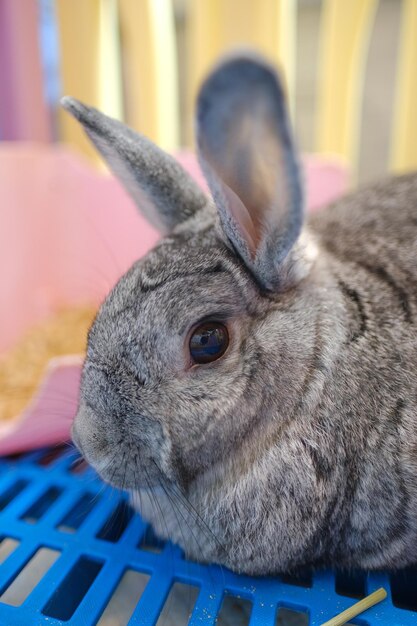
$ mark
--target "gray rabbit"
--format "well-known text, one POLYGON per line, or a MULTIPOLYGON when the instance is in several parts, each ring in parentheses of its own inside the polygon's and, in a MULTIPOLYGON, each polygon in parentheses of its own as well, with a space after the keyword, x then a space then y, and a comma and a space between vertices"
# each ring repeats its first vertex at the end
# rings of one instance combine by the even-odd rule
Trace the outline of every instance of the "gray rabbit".
POLYGON ((223 61, 208 77, 200 90, 197 106, 198 156, 212 195, 208 199, 175 160, 136 132, 69 97, 63 100, 64 107, 75 116, 147 218, 165 235, 157 246, 123 276, 102 305, 89 334, 78 412, 73 427, 74 442, 105 481, 130 491, 136 506, 160 536, 180 544, 190 558, 223 564, 238 572, 265 574, 326 565, 368 568, 396 568, 417 562, 417 175, 405 175, 367 188, 304 220, 303 183, 280 80, 267 63, 255 57, 242 55, 223 61))

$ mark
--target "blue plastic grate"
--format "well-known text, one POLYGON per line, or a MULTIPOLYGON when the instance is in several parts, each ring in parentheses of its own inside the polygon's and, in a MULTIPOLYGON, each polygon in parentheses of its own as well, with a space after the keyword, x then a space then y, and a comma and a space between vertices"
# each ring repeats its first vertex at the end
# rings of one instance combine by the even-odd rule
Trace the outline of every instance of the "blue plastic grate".
MULTIPOLYGON (((181 626, 179 621, 170 621, 170 599, 175 590, 182 589, 190 602, 191 617, 186 610, 183 623, 192 625, 247 624, 251 626, 271 626, 293 624, 318 626, 352 604, 356 598, 383 586, 389 594, 387 600, 350 623, 365 626, 417 626, 417 570, 388 574, 305 573, 297 579, 287 578, 259 579, 236 575, 217 566, 206 567, 184 560, 179 547, 159 542, 140 518, 128 506, 125 495, 103 485, 91 469, 77 463, 77 455, 69 450, 31 452, 16 459, 0 459, 0 626, 58 624, 86 626, 98 624, 122 624, 150 626, 172 623, 181 626), (116 598, 121 580, 130 582, 130 600, 134 602, 124 623, 105 615, 112 597, 116 598), (231 621, 221 618, 228 605, 233 603, 236 617, 231 621)), ((123 602, 126 613, 126 596, 123 602)))

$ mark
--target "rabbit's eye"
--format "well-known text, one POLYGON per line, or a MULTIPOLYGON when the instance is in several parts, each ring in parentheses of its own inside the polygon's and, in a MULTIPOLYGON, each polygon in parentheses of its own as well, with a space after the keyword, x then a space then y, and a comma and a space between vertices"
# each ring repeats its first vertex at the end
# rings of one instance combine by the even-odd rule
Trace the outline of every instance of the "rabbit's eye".
POLYGON ((227 329, 224 325, 218 322, 206 322, 195 328, 189 342, 190 353, 195 363, 202 364, 214 361, 221 357, 225 352, 228 346, 229 340, 227 329))

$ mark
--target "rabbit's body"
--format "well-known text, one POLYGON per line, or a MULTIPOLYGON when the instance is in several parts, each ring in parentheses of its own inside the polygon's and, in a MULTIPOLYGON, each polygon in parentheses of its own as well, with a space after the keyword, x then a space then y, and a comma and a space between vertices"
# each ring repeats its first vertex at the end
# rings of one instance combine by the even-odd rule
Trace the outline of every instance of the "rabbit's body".
POLYGON ((319 214, 312 216, 311 225, 321 249, 329 253, 328 271, 334 276, 346 306, 348 335, 335 361, 334 376, 324 387, 321 407, 317 415, 339 424, 340 430, 332 447, 340 463, 345 465, 340 490, 345 496, 325 523, 333 527, 337 538, 334 562, 371 568, 417 562, 417 333, 416 329, 417 301, 417 175, 412 174, 374 185, 354 194, 319 214))
POLYGON ((141 205, 146 192, 145 211, 154 211, 169 233, 154 250, 131 268, 106 299, 92 328, 83 375, 80 406, 73 432, 77 445, 107 481, 129 489, 138 508, 159 535, 179 543, 191 558, 222 563, 238 571, 259 574, 327 564, 373 568, 403 566, 417 561, 417 344, 415 321, 417 302, 417 176, 407 176, 365 189, 310 217, 301 235, 302 198, 296 162, 276 76, 261 63, 239 59, 219 67, 203 87, 199 102, 199 153, 217 208, 197 191, 170 160, 166 166, 156 148, 104 116, 73 101, 68 105, 141 205), (184 192, 184 207, 178 202, 179 190, 184 192))
MULTIPOLYGON (((310 217, 308 225, 318 247, 321 261, 311 275, 315 320, 311 315, 311 302, 304 302, 308 322, 316 325, 315 343, 311 345, 298 402, 289 408, 284 427, 280 408, 268 424, 256 420, 249 438, 234 444, 233 455, 193 481, 187 493, 190 506, 176 488, 157 489, 158 508, 153 494, 145 489, 134 501, 160 534, 177 542, 195 559, 222 562, 234 569, 255 574, 287 570, 299 566, 329 564, 369 568, 404 565, 417 561, 417 335, 414 322, 417 308, 417 175, 410 175, 371 186, 310 217), (289 498, 295 503, 288 509, 289 498)), ((301 306, 296 292, 280 299, 268 315, 301 306)), ((271 376, 280 371, 279 356, 271 365, 271 376)))

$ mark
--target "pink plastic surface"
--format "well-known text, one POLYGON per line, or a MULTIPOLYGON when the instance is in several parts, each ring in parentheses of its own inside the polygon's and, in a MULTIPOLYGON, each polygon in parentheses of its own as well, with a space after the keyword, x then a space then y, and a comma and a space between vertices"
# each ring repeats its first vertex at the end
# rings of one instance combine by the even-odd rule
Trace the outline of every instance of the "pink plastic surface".
MULTIPOLYGON (((0 144, 0 248, 1 252, 0 277, 0 352, 12 346, 25 330, 62 307, 89 303, 97 306, 122 274, 154 245, 159 236, 137 211, 130 198, 115 179, 107 174, 98 172, 69 150, 61 147, 20 144, 0 144)), ((0 455, 50 444, 68 439, 70 426, 77 407, 81 357, 56 358, 50 363, 38 392, 22 414, 9 423, 0 426, 0 455)), ((315 209, 341 195, 347 187, 348 173, 339 163, 308 156, 304 160, 309 209, 315 209)), ((188 152, 180 152, 177 157, 202 186, 206 188, 194 156, 188 152)))
POLYGON ((37 393, 21 415, 12 421, 0 425, 0 454, 9 454, 19 451, 66 442, 69 438, 70 427, 77 408, 78 397, 82 360, 80 356, 55 358, 49 363, 43 380, 37 393))

